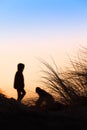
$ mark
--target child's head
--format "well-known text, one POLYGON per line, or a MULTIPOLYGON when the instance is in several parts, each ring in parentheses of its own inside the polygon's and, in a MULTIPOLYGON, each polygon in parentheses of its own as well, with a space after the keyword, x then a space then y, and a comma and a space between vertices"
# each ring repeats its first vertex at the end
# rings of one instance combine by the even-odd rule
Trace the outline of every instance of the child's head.
POLYGON ((41 92, 41 88, 40 87, 36 87, 36 93, 40 93, 41 92))
POLYGON ((23 63, 19 63, 17 66, 19 71, 23 71, 23 70, 25 66, 23 63))

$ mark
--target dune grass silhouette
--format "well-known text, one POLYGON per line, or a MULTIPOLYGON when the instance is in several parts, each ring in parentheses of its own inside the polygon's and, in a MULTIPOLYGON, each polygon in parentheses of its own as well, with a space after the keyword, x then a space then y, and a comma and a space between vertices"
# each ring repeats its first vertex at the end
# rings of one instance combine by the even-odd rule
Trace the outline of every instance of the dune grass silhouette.
POLYGON ((87 69, 87 49, 85 48, 81 48, 81 51, 80 49, 79 55, 72 60, 70 57, 70 67, 71 68, 67 67, 68 69, 66 71, 60 72, 60 69, 59 71, 58 67, 55 62, 53 58, 54 67, 44 60, 42 59, 40 59, 40 62, 47 68, 42 70, 41 69, 42 74, 41 79, 42 77, 42 83, 44 83, 46 87, 51 89, 55 94, 56 95, 58 94, 60 98, 60 101, 66 105, 73 105, 78 103, 78 104, 83 102, 85 103, 87 99, 87 69))

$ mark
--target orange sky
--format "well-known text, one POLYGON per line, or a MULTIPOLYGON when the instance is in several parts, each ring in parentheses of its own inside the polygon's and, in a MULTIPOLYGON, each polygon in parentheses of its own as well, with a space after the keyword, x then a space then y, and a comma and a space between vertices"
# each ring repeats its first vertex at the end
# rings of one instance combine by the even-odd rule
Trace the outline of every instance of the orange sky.
POLYGON ((28 92, 31 92, 31 95, 35 93, 35 90, 36 86, 40 86, 41 85, 40 80, 41 80, 40 76, 43 75, 39 72, 42 70, 40 69, 44 67, 37 58, 41 58, 46 61, 52 65, 53 64, 51 58, 52 57, 55 61, 59 68, 62 67, 68 66, 69 58, 68 60, 67 54, 74 55, 77 51, 79 46, 77 45, 79 44, 66 44, 66 45, 62 43, 60 44, 54 44, 53 46, 53 43, 42 44, 42 47, 39 42, 39 44, 36 44, 37 40, 36 42, 32 44, 34 45, 22 43, 18 44, 5 44, 0 46, 0 57, 1 61, 0 68, 0 88, 7 93, 7 95, 11 96, 16 97, 16 92, 13 88, 13 84, 15 72, 17 71, 17 65, 20 61, 21 62, 25 64, 25 68, 23 74, 24 74, 25 82, 25 88, 27 92, 27 97, 30 93, 28 92), (38 47, 36 46, 38 45, 38 47))

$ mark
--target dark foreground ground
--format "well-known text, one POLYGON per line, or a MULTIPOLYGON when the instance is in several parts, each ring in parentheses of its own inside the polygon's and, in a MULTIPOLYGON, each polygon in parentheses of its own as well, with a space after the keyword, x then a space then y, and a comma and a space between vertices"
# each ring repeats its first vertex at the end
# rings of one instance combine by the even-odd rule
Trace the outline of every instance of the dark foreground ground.
POLYGON ((86 104, 81 106, 77 106, 69 108, 53 111, 34 111, 31 107, 31 109, 23 104, 18 102, 14 99, 9 99, 2 97, 0 97, 0 130, 37 130, 35 129, 40 130, 73 130, 78 129, 76 130, 83 129, 81 130, 87 129, 87 106, 86 104))

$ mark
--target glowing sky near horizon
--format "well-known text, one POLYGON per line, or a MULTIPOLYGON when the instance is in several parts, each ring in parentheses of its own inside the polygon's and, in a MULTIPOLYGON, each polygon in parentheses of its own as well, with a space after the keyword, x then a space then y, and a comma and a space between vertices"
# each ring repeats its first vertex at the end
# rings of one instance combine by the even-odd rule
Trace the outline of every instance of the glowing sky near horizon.
POLYGON ((9 96, 11 96, 15 97, 16 93, 17 92, 13 89, 13 85, 14 75, 16 71, 16 67, 19 62, 23 62, 25 65, 24 75, 25 77, 25 89, 30 92, 34 93, 34 88, 38 85, 39 85, 40 76, 39 72, 41 64, 40 63, 37 59, 39 57, 44 59, 48 62, 50 62, 50 56, 52 56, 58 65, 61 66, 67 63, 66 54, 72 54, 78 51, 79 45, 83 45, 83 46, 87 47, 87 0, 0 0, 0 61, 1 59, 0 66, 0 88, 6 92, 9 96))

